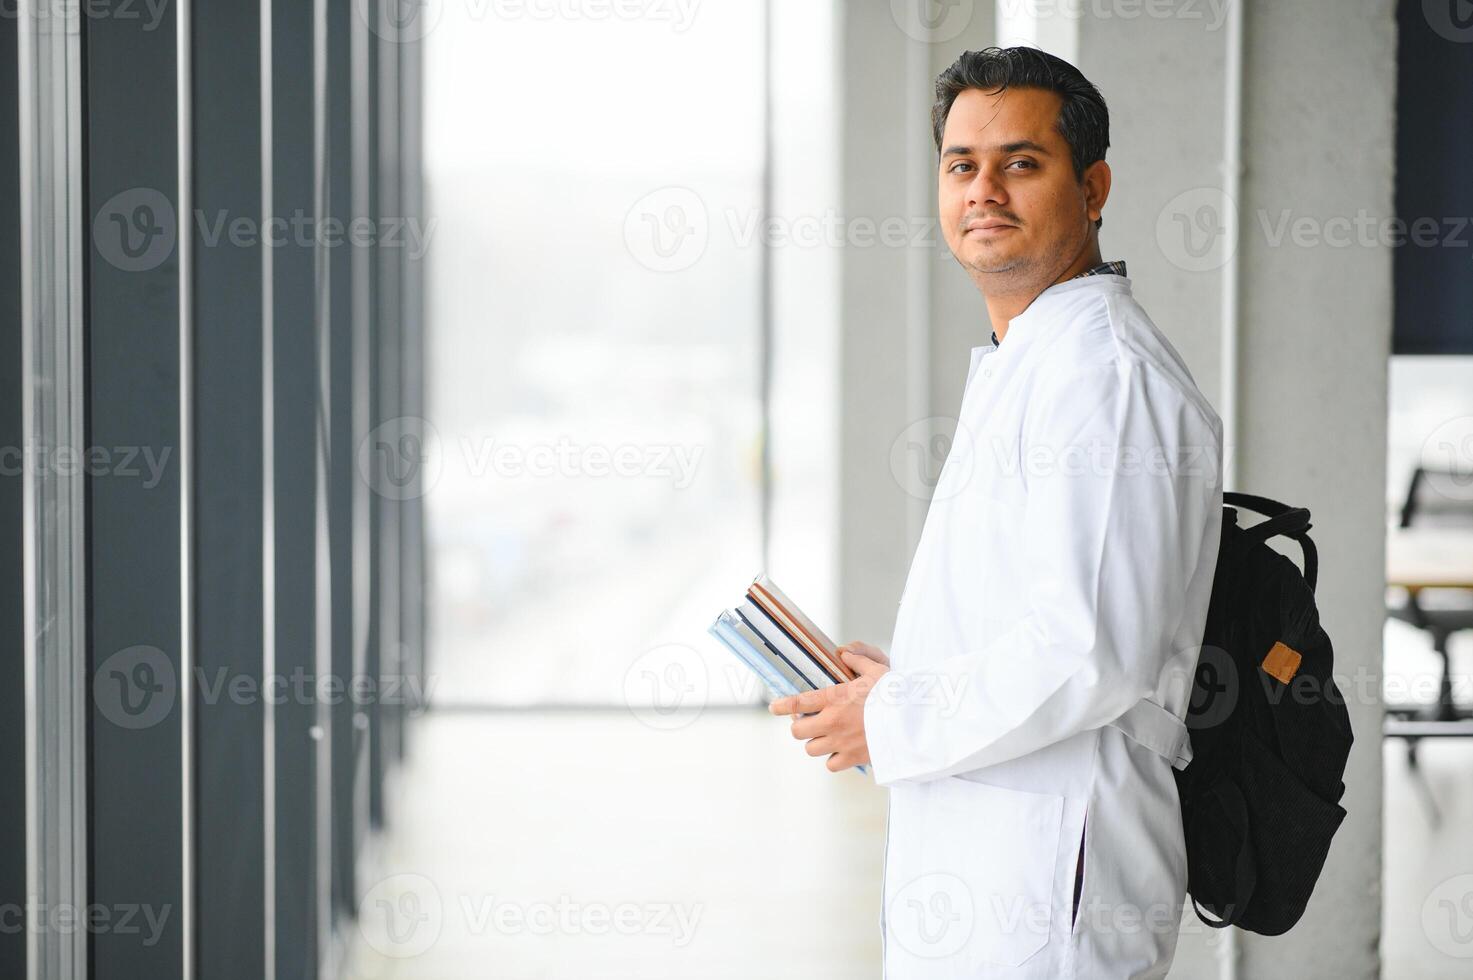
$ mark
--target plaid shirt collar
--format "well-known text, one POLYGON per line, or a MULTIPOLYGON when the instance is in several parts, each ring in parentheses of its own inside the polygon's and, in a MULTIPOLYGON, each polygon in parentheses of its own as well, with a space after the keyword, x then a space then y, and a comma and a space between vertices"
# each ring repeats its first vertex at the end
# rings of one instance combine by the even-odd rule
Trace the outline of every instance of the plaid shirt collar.
MULTIPOLYGON (((1122 260, 1101 263, 1070 278, 1079 278, 1097 275, 1112 275, 1127 276, 1126 263, 1122 260)), ((994 347, 1001 343, 993 330, 991 340, 994 347)))

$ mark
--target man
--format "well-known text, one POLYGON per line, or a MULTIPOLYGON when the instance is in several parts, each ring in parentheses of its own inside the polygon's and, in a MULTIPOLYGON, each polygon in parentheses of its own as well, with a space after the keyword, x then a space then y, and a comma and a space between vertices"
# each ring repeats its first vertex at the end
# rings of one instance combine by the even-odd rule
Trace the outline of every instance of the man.
POLYGON ((984 296, 993 342, 973 349, 954 442, 940 474, 903 593, 889 657, 866 643, 841 648, 857 680, 773 702, 774 713, 795 715, 791 732, 835 771, 866 762, 889 795, 882 929, 886 977, 1141 978, 1165 976, 1174 955, 1187 877, 1174 768, 1191 759, 1184 724, 1216 561, 1221 521, 1221 424, 1174 349, 1134 299, 1123 262, 1102 263, 1098 235, 1109 187, 1107 108, 1098 90, 1072 65, 1038 50, 996 48, 965 53, 937 79, 933 124, 939 157, 939 218, 948 246, 984 296))

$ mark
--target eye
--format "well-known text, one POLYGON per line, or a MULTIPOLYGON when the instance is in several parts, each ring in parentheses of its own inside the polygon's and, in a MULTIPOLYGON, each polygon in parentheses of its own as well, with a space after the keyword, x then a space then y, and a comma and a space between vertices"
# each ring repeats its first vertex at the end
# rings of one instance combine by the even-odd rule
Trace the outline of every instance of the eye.
POLYGON ((1008 165, 1009 168, 1021 166, 1025 169, 1035 169, 1036 165, 1034 161, 1027 159, 1020 159, 1010 162, 1008 165))
POLYGON ((948 172, 953 173, 963 172, 956 169, 960 167, 972 168, 972 164, 960 161, 951 166, 948 172))

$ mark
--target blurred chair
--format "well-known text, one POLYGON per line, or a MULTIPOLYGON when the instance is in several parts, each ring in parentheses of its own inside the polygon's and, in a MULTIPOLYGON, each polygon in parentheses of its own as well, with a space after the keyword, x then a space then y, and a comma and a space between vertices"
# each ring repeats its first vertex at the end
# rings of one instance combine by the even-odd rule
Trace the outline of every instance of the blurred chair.
POLYGON ((1413 471, 1400 515, 1400 527, 1431 526, 1473 528, 1473 472, 1462 473, 1451 470, 1431 468, 1419 465, 1413 471))

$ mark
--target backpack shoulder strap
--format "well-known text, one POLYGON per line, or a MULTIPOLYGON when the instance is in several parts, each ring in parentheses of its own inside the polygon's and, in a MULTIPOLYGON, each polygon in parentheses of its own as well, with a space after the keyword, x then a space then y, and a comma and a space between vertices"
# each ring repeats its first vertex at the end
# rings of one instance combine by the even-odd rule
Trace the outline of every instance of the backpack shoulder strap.
POLYGON ((1184 769, 1193 758, 1188 730, 1183 720, 1165 708, 1148 699, 1142 699, 1120 717, 1109 723, 1135 741, 1163 757, 1176 769, 1184 769))
POLYGON ((1223 491, 1223 501, 1224 505, 1246 508, 1267 517, 1276 517, 1282 514, 1295 509, 1285 504, 1263 496, 1239 491, 1223 491))

